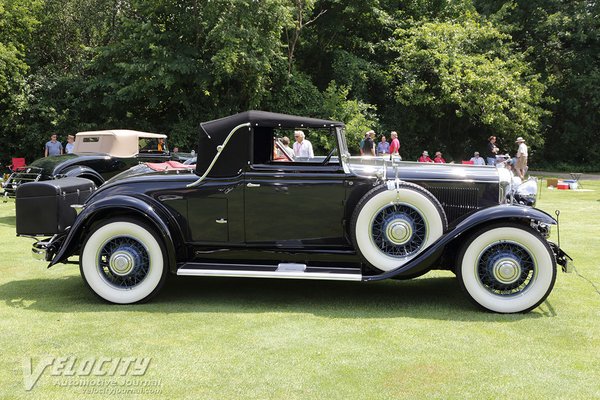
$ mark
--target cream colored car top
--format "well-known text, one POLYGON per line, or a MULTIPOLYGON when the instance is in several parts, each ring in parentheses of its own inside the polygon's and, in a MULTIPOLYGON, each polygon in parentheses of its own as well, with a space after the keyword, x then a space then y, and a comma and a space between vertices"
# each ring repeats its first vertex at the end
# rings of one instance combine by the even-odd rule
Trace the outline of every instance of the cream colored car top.
POLYGON ((166 139, 167 136, 163 134, 149 133, 130 130, 105 130, 103 131, 90 131, 77 133, 75 139, 73 153, 106 153, 112 156, 119 157, 132 157, 140 152, 139 144, 139 140, 144 138, 153 139, 166 139))

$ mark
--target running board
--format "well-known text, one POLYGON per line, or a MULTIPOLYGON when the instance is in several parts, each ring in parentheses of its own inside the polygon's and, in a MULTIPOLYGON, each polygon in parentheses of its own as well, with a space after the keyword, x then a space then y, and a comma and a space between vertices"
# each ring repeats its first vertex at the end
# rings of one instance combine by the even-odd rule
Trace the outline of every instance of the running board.
POLYGON ((184 263, 177 269, 177 276, 206 276, 229 277, 269 278, 284 279, 301 279, 324 280, 355 281, 362 281, 362 276, 360 269, 356 268, 332 267, 312 267, 304 264, 290 263, 282 263, 275 265, 222 264, 201 263, 184 263))

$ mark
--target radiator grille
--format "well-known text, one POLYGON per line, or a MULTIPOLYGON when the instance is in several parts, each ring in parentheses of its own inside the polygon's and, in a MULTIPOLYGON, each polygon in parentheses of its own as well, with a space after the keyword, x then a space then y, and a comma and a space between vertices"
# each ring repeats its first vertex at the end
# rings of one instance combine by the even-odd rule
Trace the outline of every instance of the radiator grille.
POLYGON ((15 197, 17 187, 22 183, 33 182, 37 182, 41 178, 42 174, 42 169, 35 167, 20 167, 14 172, 13 172, 4 184, 4 197, 15 197))
POLYGON ((443 207, 449 222, 453 221, 458 218, 466 214, 479 209, 479 189, 472 187, 429 187, 428 190, 436 197, 443 207))

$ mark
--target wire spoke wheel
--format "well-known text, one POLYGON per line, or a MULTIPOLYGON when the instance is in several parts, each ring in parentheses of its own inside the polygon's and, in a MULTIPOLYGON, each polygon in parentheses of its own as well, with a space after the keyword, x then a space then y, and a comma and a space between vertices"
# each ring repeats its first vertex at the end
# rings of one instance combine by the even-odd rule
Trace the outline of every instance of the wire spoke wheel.
POLYGON ((374 188, 364 195, 355 208, 351 222, 351 232, 353 241, 357 250, 365 261, 371 266, 381 271, 388 271, 400 267, 415 257, 426 248, 439 239, 447 228, 447 219, 440 203, 432 194, 420 186, 406 182, 402 182, 394 186, 386 184, 374 188))
POLYGON ((458 257, 457 276, 462 288, 474 303, 488 310, 500 313, 516 313, 530 311, 544 301, 552 290, 556 277, 556 262, 551 249, 545 239, 530 227, 512 222, 503 222, 490 225, 475 232, 465 241, 458 257))
POLYGON ((422 246, 426 239, 426 224, 422 215, 416 209, 404 204, 395 204, 384 207, 374 218, 372 225, 372 238, 376 246, 384 253, 392 257, 404 257, 409 256, 417 252, 422 246))
POLYGON ((124 236, 109 240, 101 249, 98 256, 98 268, 108 282, 119 288, 126 289, 130 289, 143 281, 146 277, 149 271, 150 263, 148 252, 142 244, 133 238, 124 236))
POLYGON ((113 219, 97 226, 88 236, 83 244, 80 259, 80 269, 83 279, 91 290, 100 297, 110 302, 121 304, 128 304, 145 301, 156 294, 166 279, 167 269, 164 264, 165 260, 164 245, 152 228, 139 221, 126 219, 113 219))
POLYGON ((533 259, 526 248, 516 243, 507 241, 496 244, 489 247, 481 254, 477 268, 478 277, 482 285, 493 294, 504 296, 511 296, 519 293, 527 289, 535 277, 535 267, 533 259))

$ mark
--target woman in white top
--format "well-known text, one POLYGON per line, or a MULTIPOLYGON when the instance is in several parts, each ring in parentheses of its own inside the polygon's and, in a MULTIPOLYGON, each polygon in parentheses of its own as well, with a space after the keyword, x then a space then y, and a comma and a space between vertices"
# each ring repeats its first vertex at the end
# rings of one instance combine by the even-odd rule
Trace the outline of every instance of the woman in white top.
POLYGON ((68 135, 67 138, 67 143, 65 146, 65 152, 66 154, 70 154, 73 153, 74 145, 74 141, 75 137, 72 135, 68 135))

